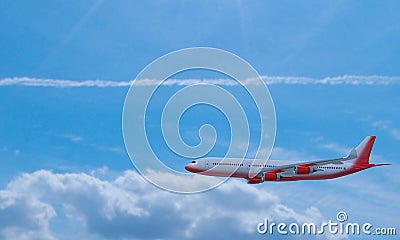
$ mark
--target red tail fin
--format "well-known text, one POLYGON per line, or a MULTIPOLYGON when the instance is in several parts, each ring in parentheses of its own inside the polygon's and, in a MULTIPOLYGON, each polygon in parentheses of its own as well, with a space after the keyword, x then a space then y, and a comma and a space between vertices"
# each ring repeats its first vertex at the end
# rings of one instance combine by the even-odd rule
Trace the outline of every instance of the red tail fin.
POLYGON ((357 153, 357 157, 354 164, 359 165, 369 164, 369 159, 370 155, 376 136, 368 136, 355 148, 357 153))

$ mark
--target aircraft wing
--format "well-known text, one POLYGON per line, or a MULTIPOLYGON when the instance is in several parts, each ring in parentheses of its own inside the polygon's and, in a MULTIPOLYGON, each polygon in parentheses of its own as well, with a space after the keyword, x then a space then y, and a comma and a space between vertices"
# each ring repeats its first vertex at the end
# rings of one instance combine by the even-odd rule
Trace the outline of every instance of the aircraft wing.
POLYGON ((343 164, 344 161, 352 160, 356 158, 357 158, 357 153, 355 148, 353 148, 349 154, 348 156, 340 158, 329 159, 321 160, 316 160, 312 161, 295 163, 274 167, 271 171, 276 171, 280 170, 282 172, 286 172, 295 168, 295 167, 302 166, 308 166, 306 167, 315 166, 319 166, 331 164, 336 164, 338 165, 343 164))

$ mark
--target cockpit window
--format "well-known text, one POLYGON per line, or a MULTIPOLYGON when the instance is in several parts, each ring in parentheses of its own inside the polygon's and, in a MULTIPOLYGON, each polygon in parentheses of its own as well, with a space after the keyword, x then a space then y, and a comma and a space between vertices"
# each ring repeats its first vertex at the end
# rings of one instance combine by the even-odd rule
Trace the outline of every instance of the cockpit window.
POLYGON ((197 162, 195 161, 190 162, 193 164, 197 162))

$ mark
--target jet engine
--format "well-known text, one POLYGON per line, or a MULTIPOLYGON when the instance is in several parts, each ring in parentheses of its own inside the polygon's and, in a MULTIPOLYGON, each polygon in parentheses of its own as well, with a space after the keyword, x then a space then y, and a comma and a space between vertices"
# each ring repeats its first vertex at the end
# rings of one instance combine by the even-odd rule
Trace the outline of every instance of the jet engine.
POLYGON ((280 173, 274 172, 265 172, 264 175, 264 179, 262 180, 267 181, 273 181, 280 180, 281 176, 280 173))
POLYGON ((299 165, 294 168, 294 172, 297 174, 306 174, 313 173, 317 171, 316 166, 300 165, 299 165))
POLYGON ((250 184, 258 184, 263 182, 262 178, 251 178, 253 179, 248 179, 247 183, 250 184))

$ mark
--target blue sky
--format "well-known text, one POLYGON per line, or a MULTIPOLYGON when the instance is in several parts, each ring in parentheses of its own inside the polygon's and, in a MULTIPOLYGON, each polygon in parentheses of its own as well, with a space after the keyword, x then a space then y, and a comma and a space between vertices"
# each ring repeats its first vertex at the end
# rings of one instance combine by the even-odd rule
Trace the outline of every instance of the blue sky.
MULTIPOLYGON (((398 114, 400 82, 400 28, 397 1, 342 1, 328 2, 314 1, 302 2, 284 1, 220 2, 152 1, 137 3, 130 1, 7 1, 0 8, 0 169, 0 237, 6 239, 67 239, 79 237, 90 239, 202 239, 214 236, 220 239, 233 238, 266 238, 255 233, 257 224, 267 217, 276 221, 289 222, 320 221, 334 219, 338 211, 346 211, 352 221, 369 222, 385 227, 398 226, 399 192, 398 164, 400 133, 400 119, 398 114), (146 182, 134 169, 125 150, 121 127, 122 110, 129 83, 151 61, 171 51, 198 46, 220 48, 234 53, 246 60, 263 76, 281 76, 285 81, 268 85, 276 108, 277 130, 273 158, 305 160, 342 156, 367 135, 377 135, 371 162, 393 163, 391 167, 372 169, 339 179, 313 182, 267 183, 256 186, 247 185, 244 180, 230 180, 220 187, 202 194, 180 195, 163 191, 146 182), (90 86, 75 87, 78 82, 102 80, 90 86), (331 80, 326 82, 320 80, 339 77, 344 81, 331 80), (35 82, 37 86, 28 86, 27 82, 35 82), (48 86, 50 80, 54 86, 48 86)), ((182 119, 183 140, 195 145, 199 140, 196 130, 205 122, 213 123, 220 137, 210 155, 223 155, 227 148, 228 130, 224 117, 212 108, 202 107, 187 113, 182 119)), ((161 89, 149 114, 149 134, 158 153, 170 167, 180 170, 187 161, 169 152, 162 140, 157 123, 164 100, 183 86, 173 85, 161 89)), ((173 76, 184 81, 188 78, 218 78, 222 75, 203 71, 194 71, 173 76)), ((238 87, 222 86, 237 95, 247 107, 246 97, 238 87)), ((252 130, 257 137, 257 125, 252 130)))

